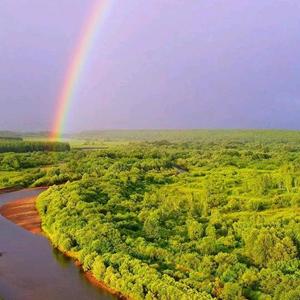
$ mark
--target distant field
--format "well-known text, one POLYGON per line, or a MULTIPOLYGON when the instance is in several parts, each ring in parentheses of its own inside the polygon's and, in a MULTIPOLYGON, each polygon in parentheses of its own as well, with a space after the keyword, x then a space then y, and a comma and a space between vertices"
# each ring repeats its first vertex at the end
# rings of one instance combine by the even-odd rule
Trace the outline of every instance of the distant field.
MULTIPOLYGON (((181 143, 188 142, 194 142, 203 143, 228 141, 242 142, 259 142, 263 143, 268 141, 270 142, 275 141, 281 143, 289 142, 290 143, 300 143, 300 131, 274 130, 203 130, 193 130, 114 130, 88 131, 75 134, 67 134, 58 140, 61 142, 69 143, 72 148, 94 148, 111 147, 121 145, 127 145, 131 142, 159 142, 162 144, 165 142, 181 143)), ((23 139, 26 141, 48 141, 47 135, 43 134, 39 135, 39 134, 32 135, 23 134, 23 139)))
POLYGON ((254 139, 263 140, 267 139, 270 140, 274 139, 291 140, 300 140, 300 131, 270 130, 204 130, 196 129, 194 130, 114 130, 92 131, 88 131, 72 135, 70 137, 81 139, 92 139, 110 141, 122 140, 129 141, 139 140, 142 141, 154 141, 163 140, 184 142, 185 141, 206 140, 204 141, 214 140, 218 140, 226 138, 231 139, 243 139, 248 140, 254 139))
MULTIPOLYGON (((66 143, 70 145, 72 149, 101 149, 109 147, 112 147, 120 145, 129 145, 127 144, 131 142, 130 141, 122 140, 111 140, 111 141, 95 138, 96 139, 82 138, 72 138, 68 137, 70 138, 61 138, 60 137, 59 142, 64 143, 66 143)), ((42 137, 23 137, 24 141, 44 142, 48 142, 48 138, 42 137)))

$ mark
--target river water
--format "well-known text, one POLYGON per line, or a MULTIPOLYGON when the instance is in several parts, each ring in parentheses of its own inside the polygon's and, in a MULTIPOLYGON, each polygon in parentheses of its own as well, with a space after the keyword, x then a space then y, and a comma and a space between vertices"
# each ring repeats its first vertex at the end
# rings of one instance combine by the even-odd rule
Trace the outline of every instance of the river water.
MULTIPOLYGON (((83 273, 79 268, 75 266, 73 261, 54 249, 46 238, 31 233, 12 223, 0 215, 0 299, 9 300, 87 300, 109 300, 117 298, 93 285, 87 280, 83 273)), ((24 190, 0 195, 0 206, 7 202, 26 197, 38 195, 43 190, 24 190)))

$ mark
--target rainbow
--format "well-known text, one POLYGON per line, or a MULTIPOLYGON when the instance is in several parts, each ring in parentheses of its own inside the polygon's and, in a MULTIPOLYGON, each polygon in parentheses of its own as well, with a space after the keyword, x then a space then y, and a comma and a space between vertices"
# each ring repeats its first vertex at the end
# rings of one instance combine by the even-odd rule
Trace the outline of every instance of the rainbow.
POLYGON ((88 59, 89 53, 95 40, 107 13, 112 4, 113 0, 95 0, 95 2, 91 9, 91 12, 87 19, 86 23, 83 28, 78 42, 76 46, 65 74, 65 78, 59 93, 57 101, 55 116, 49 138, 52 140, 56 140, 60 138, 63 131, 68 112, 75 95, 77 85, 79 81, 85 65, 88 59))

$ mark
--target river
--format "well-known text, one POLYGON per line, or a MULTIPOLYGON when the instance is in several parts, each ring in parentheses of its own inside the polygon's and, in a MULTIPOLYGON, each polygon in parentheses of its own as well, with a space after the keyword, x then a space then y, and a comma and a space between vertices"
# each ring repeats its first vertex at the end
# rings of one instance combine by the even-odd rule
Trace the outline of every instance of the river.
MULTIPOLYGON (((73 261, 62 254, 51 246, 50 242, 42 236, 33 234, 9 221, 0 215, 0 299, 9 300, 63 300, 67 299, 86 300, 111 300, 117 298, 91 284, 80 269, 76 267, 73 261)), ((26 197, 38 195, 43 190, 21 190, 23 191, 12 192, 4 194, 0 194, 0 206, 10 201, 26 197)))

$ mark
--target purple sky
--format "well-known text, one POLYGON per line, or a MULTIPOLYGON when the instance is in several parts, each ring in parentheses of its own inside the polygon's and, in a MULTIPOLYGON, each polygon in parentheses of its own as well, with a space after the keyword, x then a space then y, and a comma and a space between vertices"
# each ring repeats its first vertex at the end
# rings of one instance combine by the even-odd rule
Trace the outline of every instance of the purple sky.
MULTIPOLYGON (((91 52, 78 86, 76 96, 69 111, 66 129, 73 131, 88 129, 135 128, 283 128, 300 129, 300 0, 176 0, 172 1, 158 0, 114 0, 114 5, 99 34, 91 52)), ((79 34, 93 0, 0 0, 0 130, 48 130, 55 113, 55 105, 69 59, 75 47, 79 34)))

